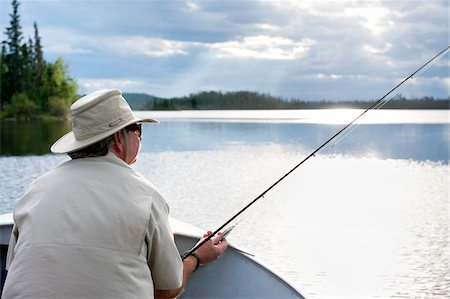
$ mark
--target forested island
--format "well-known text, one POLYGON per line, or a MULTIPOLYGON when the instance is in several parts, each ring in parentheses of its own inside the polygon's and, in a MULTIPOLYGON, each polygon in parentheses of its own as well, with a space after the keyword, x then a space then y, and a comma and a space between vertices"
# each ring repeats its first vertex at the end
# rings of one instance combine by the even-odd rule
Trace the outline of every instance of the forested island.
MULTIPOLYGON (((352 108, 365 109, 371 106, 375 101, 365 101, 361 100, 333 102, 335 101, 311 101, 295 99, 285 99, 268 94, 245 91, 227 92, 209 91, 205 91, 183 97, 165 98, 160 98, 146 94, 132 93, 124 93, 125 98, 128 100, 133 109, 138 110, 225 110, 258 109, 322 109, 345 108, 352 108)), ((400 95, 397 95, 382 107, 385 109, 449 109, 449 99, 436 99, 432 97, 428 97, 408 99, 400 95)))

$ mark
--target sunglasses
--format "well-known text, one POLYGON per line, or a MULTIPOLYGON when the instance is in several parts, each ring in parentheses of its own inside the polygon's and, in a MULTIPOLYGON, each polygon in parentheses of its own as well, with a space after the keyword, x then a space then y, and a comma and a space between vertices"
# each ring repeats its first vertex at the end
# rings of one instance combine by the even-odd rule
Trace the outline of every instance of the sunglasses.
POLYGON ((140 124, 134 123, 124 128, 128 131, 132 131, 137 137, 141 137, 142 135, 142 124, 140 124))

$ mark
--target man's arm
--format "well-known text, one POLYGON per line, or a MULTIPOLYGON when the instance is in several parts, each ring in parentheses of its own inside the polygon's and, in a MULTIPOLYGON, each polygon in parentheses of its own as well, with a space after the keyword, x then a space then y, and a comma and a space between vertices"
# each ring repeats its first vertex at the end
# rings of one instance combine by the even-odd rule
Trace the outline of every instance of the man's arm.
POLYGON ((168 290, 155 290, 155 298, 174 298, 178 296, 183 291, 186 284, 190 276, 196 267, 197 263, 196 259, 192 256, 188 256, 187 258, 183 260, 183 280, 182 285, 180 288, 168 290))
MULTIPOLYGON (((211 238, 209 242, 206 243, 196 250, 196 252, 200 259, 200 264, 206 264, 216 260, 226 249, 228 246, 227 240, 220 235, 220 232, 217 237, 211 238)), ((184 289, 190 276, 195 270, 199 265, 197 265, 197 260, 194 256, 190 255, 183 260, 183 274, 182 285, 180 288, 167 290, 155 290, 155 298, 174 298, 180 294, 184 289)), ((204 235, 204 238, 209 236, 212 232, 208 232, 208 233, 204 235)))

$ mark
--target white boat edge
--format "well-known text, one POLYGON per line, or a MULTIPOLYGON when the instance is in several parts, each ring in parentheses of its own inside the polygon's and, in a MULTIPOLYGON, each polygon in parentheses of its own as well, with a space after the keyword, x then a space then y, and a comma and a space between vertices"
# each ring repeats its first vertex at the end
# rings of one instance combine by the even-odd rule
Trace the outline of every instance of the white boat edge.
MULTIPOLYGON (((274 271, 250 254, 230 244, 227 250, 216 262, 202 266, 191 277, 184 293, 182 294, 181 298, 291 298, 304 298, 298 290, 274 271)), ((182 253, 191 248, 197 242, 203 231, 197 227, 177 219, 171 217, 170 222, 178 249, 182 253)), ((9 213, 0 215, 0 239, 1 253, 0 257, 1 265, 1 287, 3 288, 5 272, 5 265, 7 248, 13 224, 13 213, 9 213)))

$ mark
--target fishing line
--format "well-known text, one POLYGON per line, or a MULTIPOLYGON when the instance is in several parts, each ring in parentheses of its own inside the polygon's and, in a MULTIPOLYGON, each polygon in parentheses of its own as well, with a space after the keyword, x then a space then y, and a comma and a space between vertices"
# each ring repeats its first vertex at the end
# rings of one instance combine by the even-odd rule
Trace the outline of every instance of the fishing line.
POLYGON ((417 75, 422 73, 427 69, 450 49, 450 45, 449 45, 417 69, 411 74, 399 83, 378 100, 366 109, 331 137, 322 144, 296 165, 249 203, 230 218, 210 235, 197 244, 190 250, 185 253, 182 257, 183 261, 186 258, 217 234, 225 227, 261 198, 268 192, 288 176, 309 159, 328 146, 332 141, 345 132, 370 110, 379 109, 387 103, 395 91, 397 91, 403 84, 417 75))

